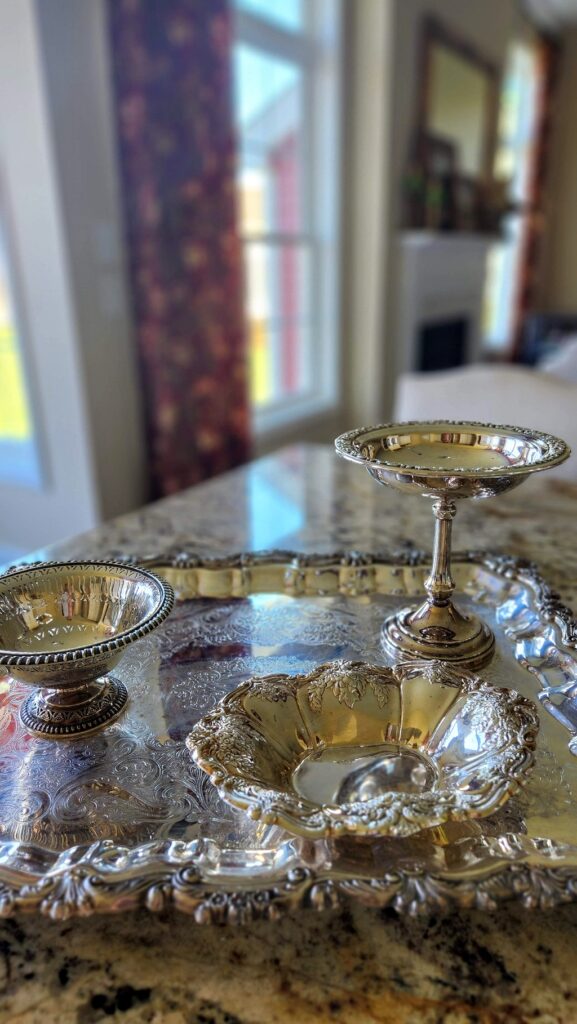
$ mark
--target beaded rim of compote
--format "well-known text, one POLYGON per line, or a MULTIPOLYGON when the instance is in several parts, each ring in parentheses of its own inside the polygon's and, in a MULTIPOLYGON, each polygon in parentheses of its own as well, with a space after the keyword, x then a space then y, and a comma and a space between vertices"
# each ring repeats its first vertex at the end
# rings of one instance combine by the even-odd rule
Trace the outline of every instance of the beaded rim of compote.
POLYGON ((524 427, 475 421, 466 421, 438 419, 419 421, 411 420, 372 425, 356 428, 341 435, 335 441, 336 452, 342 457, 366 466, 377 466, 398 471, 418 472, 431 477, 459 476, 498 477, 527 474, 547 469, 560 464, 570 456, 571 448, 560 438, 544 432, 524 427), (465 467, 451 466, 450 470, 410 463, 388 462, 382 457, 376 458, 362 452, 361 443, 368 445, 372 439, 369 435, 379 432, 387 437, 411 429, 425 432, 426 428, 435 428, 440 426, 457 427, 464 432, 469 429, 473 431, 496 433, 529 442, 536 442, 543 446, 540 457, 533 463, 503 466, 469 466, 465 467))

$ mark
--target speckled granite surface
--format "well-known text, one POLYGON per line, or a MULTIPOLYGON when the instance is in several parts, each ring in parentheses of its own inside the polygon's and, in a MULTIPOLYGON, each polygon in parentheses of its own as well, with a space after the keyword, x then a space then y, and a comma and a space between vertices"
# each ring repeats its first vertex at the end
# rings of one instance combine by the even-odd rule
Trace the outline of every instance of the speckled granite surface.
POLYGON ((445 918, 422 921, 403 920, 390 911, 378 913, 351 906, 351 910, 320 915, 309 912, 274 923, 259 922, 246 929, 200 929, 185 917, 158 918, 141 914, 110 919, 94 918, 61 926, 26 919, 2 925, 0 973, 2 1022, 81 1024, 110 1020, 156 1024, 267 1024, 289 1021, 300 1024, 331 1020, 337 1024, 503 1024, 569 1024, 577 1019, 577 977, 576 964, 577 906, 534 917, 516 907, 498 915, 459 912, 445 918))
MULTIPOLYGON (((278 548, 320 552, 342 549, 391 550, 408 543, 430 551, 434 532, 430 502, 381 487, 361 468, 338 458, 328 446, 301 445, 290 448, 112 522, 100 528, 36 554, 37 558, 103 556, 129 551, 141 556, 176 548, 208 554, 278 548)), ((471 548, 505 552, 536 561, 548 580, 555 583, 567 604, 577 604, 577 546, 572 539, 577 511, 577 487, 543 474, 536 474, 520 487, 497 499, 460 502, 454 525, 454 550, 471 548)))
MULTIPOLYGON (((577 1023, 577 905, 533 915, 512 904, 493 915, 465 911, 424 921, 401 920, 392 912, 371 911, 360 907, 317 915, 312 912, 238 929, 200 928, 184 916, 155 917, 144 913, 55 924, 43 919, 21 917, 0 925, 0 1022, 42 1022, 145 1021, 166 1024, 249 1024, 290 1020, 304 1024, 315 1021, 474 1024, 577 1023)), ((356 467, 340 463, 328 449, 301 447, 267 459, 49 551, 50 555, 68 557, 107 554, 127 548, 143 555, 174 546, 208 552, 277 547, 322 551, 345 547, 371 550, 394 547, 407 540, 429 549, 432 533, 428 503, 383 491, 356 467)), ((482 504, 464 503, 456 522, 456 546, 505 550, 536 561, 567 603, 577 604, 577 550, 573 542, 577 488, 536 479, 508 496, 482 504)))

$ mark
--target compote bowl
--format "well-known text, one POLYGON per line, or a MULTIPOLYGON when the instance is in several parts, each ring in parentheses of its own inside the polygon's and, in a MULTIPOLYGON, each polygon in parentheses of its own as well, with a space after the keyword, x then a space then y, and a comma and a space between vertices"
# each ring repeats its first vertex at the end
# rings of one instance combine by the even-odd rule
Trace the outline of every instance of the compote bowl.
POLYGON ((54 738, 72 738, 94 732, 118 717, 127 702, 127 692, 123 683, 107 673, 120 661, 127 646, 154 630, 170 613, 174 599, 171 587, 154 574, 139 568, 110 562, 50 562, 11 571, 0 578, 0 663, 12 678, 40 688, 21 705, 20 719, 26 729, 36 735, 54 738))
POLYGON ((405 657, 441 659, 476 669, 487 663, 494 653, 494 637, 489 627, 474 615, 462 613, 451 600, 454 587, 450 566, 452 521, 456 513, 455 499, 493 497, 521 484, 529 474, 556 466, 569 457, 570 449, 560 438, 537 431, 518 427, 446 420, 387 424, 355 429, 338 437, 334 444, 339 455, 365 466, 377 481, 403 491, 433 499, 435 530, 432 569, 425 582, 427 598, 417 609, 405 608, 387 619, 383 627, 383 641, 386 648, 405 657))

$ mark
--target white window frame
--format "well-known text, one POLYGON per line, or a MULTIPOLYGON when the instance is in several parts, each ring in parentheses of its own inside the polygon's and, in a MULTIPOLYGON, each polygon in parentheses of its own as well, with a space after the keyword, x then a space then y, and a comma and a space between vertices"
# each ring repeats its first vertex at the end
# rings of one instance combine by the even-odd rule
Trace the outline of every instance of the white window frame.
POLYGON ((299 65, 303 72, 304 107, 310 114, 305 126, 304 171, 307 176, 303 220, 308 229, 286 235, 281 232, 241 234, 243 244, 305 243, 311 250, 311 380, 314 388, 309 392, 284 397, 260 408, 253 407, 253 431, 258 436, 334 410, 339 406, 341 398, 341 356, 338 287, 340 254, 341 138, 342 28, 342 0, 305 0, 303 6, 307 23, 302 31, 285 28, 253 13, 235 7, 235 43, 245 44, 267 54, 299 65))

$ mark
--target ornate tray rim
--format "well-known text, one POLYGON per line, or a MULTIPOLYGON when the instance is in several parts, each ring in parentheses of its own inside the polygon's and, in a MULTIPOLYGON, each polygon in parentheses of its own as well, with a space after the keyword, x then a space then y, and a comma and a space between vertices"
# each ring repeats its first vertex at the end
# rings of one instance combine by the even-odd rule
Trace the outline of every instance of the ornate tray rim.
MULTIPOLYGON (((47 868, 42 874, 0 862, 0 916, 37 911, 57 920, 98 912, 113 913, 144 907, 155 912, 173 907, 191 914, 198 923, 246 923, 257 918, 274 919, 294 906, 309 906, 321 911, 351 897, 371 906, 388 907, 413 915, 455 906, 493 910, 504 900, 519 899, 525 907, 546 909, 577 899, 577 866, 542 867, 523 860, 494 870, 482 878, 450 878, 421 870, 396 869, 378 877, 331 877, 330 870, 291 865, 264 882, 243 880, 242 886, 203 877, 202 864, 210 839, 189 842, 158 840, 127 849, 108 839, 85 847, 74 847, 59 855, 40 851, 47 868)), ((116 560, 135 563, 156 571, 193 570, 202 582, 203 574, 218 572, 220 583, 227 585, 229 598, 250 594, 252 573, 258 568, 281 567, 287 586, 286 593, 295 594, 295 579, 302 582, 308 569, 315 575, 338 569, 338 592, 364 594, 374 592, 377 567, 417 567, 427 565, 431 557, 411 547, 389 553, 338 552, 327 554, 307 554, 285 551, 242 553, 206 558, 180 550, 141 555, 115 551, 116 560)), ((454 555, 454 563, 473 564, 532 589, 537 612, 544 621, 557 626, 563 646, 577 650, 577 621, 532 563, 505 555, 471 551, 454 555)), ((0 845, 23 865, 38 855, 38 848, 22 843, 6 841, 0 845)), ((323 585, 315 592, 326 595, 323 585)))

